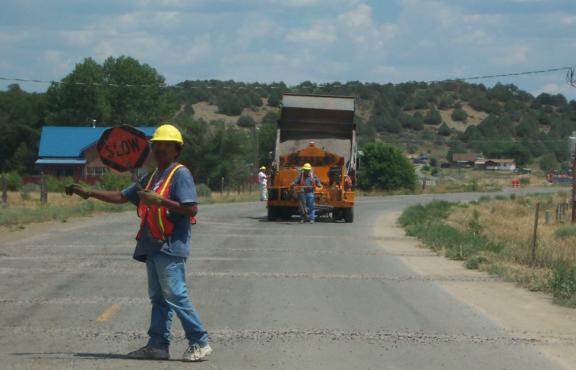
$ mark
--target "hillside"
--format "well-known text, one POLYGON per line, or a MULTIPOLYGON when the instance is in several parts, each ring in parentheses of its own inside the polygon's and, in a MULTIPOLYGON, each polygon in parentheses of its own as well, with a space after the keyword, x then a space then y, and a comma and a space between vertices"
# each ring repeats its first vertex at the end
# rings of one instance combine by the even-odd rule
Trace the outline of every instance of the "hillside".
POLYGON ((266 164, 273 146, 281 96, 283 92, 357 96, 357 120, 360 145, 375 141, 382 141, 399 147, 407 153, 428 153, 439 162, 447 160, 453 152, 474 151, 495 158, 514 158, 519 165, 547 170, 568 167, 567 138, 576 128, 576 101, 567 101, 563 95, 542 94, 536 97, 511 85, 497 84, 493 87, 456 81, 436 83, 410 82, 398 84, 386 84, 351 82, 320 85, 309 82, 290 87, 282 83, 263 84, 228 81, 186 81, 168 88, 120 88, 100 83, 94 86, 72 83, 79 81, 117 81, 124 76, 116 76, 117 65, 136 70, 134 75, 142 74, 142 80, 156 83, 164 81, 153 69, 130 58, 109 59, 101 66, 88 58, 58 85, 52 85, 46 93, 27 93, 17 85, 11 85, 8 90, 0 93, 0 171, 33 172, 40 128, 44 125, 90 125, 95 118, 100 126, 126 123, 152 126, 169 119, 180 125, 192 146, 188 146, 182 156, 199 169, 197 175, 209 182, 222 176, 240 178, 253 166, 255 146, 258 142, 258 162, 266 164), (107 80, 98 80, 105 77, 89 75, 99 67, 107 80), (255 124, 260 130, 253 130, 255 124))
POLYGON ((568 102, 563 95, 542 94, 536 97, 511 85, 498 84, 491 88, 478 84, 472 84, 456 81, 430 84, 414 82, 399 84, 363 84, 355 82, 344 84, 331 84, 320 86, 307 82, 289 89, 285 86, 206 81, 187 81, 177 86, 188 88, 176 90, 178 103, 192 105, 195 119, 236 121, 243 115, 251 117, 258 124, 267 113, 278 106, 282 91, 358 96, 357 115, 361 142, 379 140, 399 146, 409 153, 427 152, 444 161, 450 153, 469 150, 483 152, 486 156, 514 158, 521 165, 532 165, 546 170, 567 165, 566 138, 576 127, 576 101, 568 102))

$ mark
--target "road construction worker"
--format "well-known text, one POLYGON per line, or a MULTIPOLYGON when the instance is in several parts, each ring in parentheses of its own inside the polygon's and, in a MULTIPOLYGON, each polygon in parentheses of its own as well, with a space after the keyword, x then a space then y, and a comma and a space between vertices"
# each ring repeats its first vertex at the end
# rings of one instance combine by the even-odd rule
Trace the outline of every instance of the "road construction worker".
POLYGON ((301 169, 299 174, 294 180, 291 185, 300 187, 299 190, 300 194, 298 195, 304 197, 305 205, 306 210, 302 209, 305 207, 300 207, 301 216, 300 223, 308 221, 313 224, 315 220, 315 207, 314 188, 323 188, 320 179, 313 173, 311 163, 305 163, 301 169), (308 219, 305 218, 307 213, 308 219))
POLYGON ((208 335, 189 296, 186 283, 186 260, 189 254, 191 231, 191 218, 196 215, 198 202, 194 181, 190 171, 176 161, 183 147, 183 139, 179 129, 169 124, 163 124, 156 129, 151 140, 152 153, 157 166, 153 173, 143 177, 137 182, 121 191, 90 190, 78 184, 68 185, 67 194, 76 194, 85 199, 92 198, 111 203, 123 203, 130 202, 137 206, 137 214, 141 220, 140 227, 136 237, 137 242, 133 258, 146 263, 149 295, 152 306, 151 320, 148 332, 149 340, 145 346, 128 354, 129 358, 141 359, 164 360, 169 359, 169 347, 171 340, 171 325, 175 313, 180 320, 189 344, 183 356, 183 361, 201 361, 211 354, 212 350, 208 342, 208 335))
POLYGON ((260 201, 267 201, 268 196, 267 195, 267 180, 268 178, 265 172, 267 167, 263 166, 261 166, 258 175, 258 180, 260 192, 260 201))

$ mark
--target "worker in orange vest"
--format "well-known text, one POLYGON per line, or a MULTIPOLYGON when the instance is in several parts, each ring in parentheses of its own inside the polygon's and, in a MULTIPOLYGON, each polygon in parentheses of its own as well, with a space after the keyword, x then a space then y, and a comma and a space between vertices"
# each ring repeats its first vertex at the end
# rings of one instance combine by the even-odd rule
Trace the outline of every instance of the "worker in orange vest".
POLYGON ((152 305, 151 323, 148 331, 149 339, 145 346, 128 354, 129 358, 160 360, 168 360, 171 337, 171 325, 174 314, 178 316, 181 322, 189 344, 183 356, 183 361, 201 361, 213 352, 208 342, 208 334, 203 325, 188 294, 186 283, 186 260, 189 254, 191 231, 191 218, 196 215, 198 201, 193 177, 188 169, 176 161, 183 147, 183 139, 179 129, 169 124, 164 124, 156 129, 152 138, 152 152, 158 168, 151 174, 146 176, 122 191, 89 190, 78 184, 69 185, 65 191, 69 194, 76 194, 85 199, 92 198, 111 203, 123 203, 130 202, 137 206, 137 213, 141 221, 134 256, 135 260, 146 262, 149 294, 152 305))

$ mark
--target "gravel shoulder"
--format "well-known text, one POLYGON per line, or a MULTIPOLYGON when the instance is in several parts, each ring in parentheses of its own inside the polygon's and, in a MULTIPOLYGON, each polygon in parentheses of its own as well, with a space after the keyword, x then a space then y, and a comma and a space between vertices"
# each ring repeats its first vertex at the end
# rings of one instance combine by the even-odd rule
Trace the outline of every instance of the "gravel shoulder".
POLYGON ((576 310, 553 304, 550 296, 543 293, 532 292, 496 278, 492 280, 487 273, 466 269, 461 261, 455 261, 447 259, 422 246, 417 239, 405 235, 404 231, 396 222, 401 212, 387 213, 379 218, 375 233, 383 249, 387 252, 394 255, 423 276, 433 277, 437 284, 451 294, 508 331, 511 336, 535 342, 540 350, 568 369, 576 369, 576 352, 574 348, 576 341, 576 310), (462 278, 468 278, 466 282, 461 282, 462 278), (459 279, 450 279, 456 275, 459 279))

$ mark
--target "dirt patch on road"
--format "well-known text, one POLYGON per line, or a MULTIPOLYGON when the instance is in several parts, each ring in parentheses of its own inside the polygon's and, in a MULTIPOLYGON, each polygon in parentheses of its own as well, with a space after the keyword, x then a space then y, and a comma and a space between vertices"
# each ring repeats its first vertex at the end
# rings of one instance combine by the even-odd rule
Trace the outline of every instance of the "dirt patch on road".
POLYGON ((453 261, 437 255, 426 248, 421 247, 418 240, 405 235, 404 230, 397 226, 397 219, 401 213, 390 213, 380 218, 375 231, 377 237, 385 251, 395 255, 423 276, 433 277, 437 284, 456 297, 504 328, 514 337, 522 337, 534 339, 535 346, 544 353, 551 357, 568 369, 576 369, 576 352, 572 343, 576 338, 576 310, 554 305, 550 296, 542 293, 532 292, 503 281, 483 278, 490 277, 487 273, 466 269, 461 261, 453 261), (559 339, 554 343, 540 344, 538 339, 552 337, 559 339))

